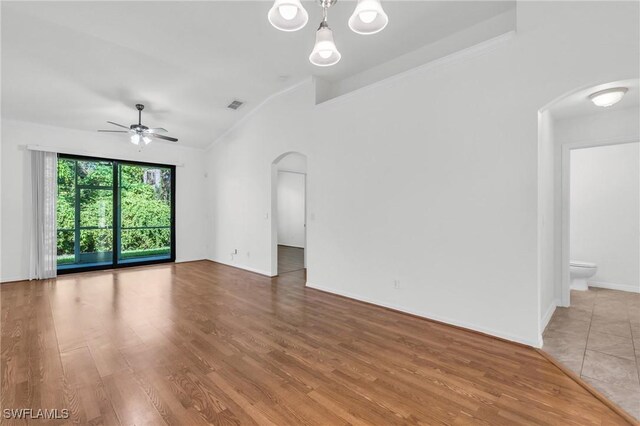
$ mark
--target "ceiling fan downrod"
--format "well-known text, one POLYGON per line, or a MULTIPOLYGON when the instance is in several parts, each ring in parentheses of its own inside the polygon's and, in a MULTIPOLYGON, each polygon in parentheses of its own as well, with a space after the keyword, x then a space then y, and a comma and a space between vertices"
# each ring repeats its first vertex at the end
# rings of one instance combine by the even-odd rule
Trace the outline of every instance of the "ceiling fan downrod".
POLYGON ((139 113, 139 122, 138 124, 140 127, 141 123, 141 113, 144 108, 144 105, 142 104, 137 104, 135 105, 139 113))

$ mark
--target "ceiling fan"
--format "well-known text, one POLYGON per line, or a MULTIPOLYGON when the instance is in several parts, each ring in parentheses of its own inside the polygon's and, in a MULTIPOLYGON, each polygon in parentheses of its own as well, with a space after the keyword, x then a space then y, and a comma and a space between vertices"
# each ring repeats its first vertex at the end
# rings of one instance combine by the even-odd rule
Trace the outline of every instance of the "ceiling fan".
POLYGON ((135 104, 139 114, 139 120, 137 124, 132 124, 129 126, 122 125, 108 120, 107 123, 123 128, 128 130, 98 130, 98 132, 121 133, 127 133, 131 134, 131 142, 135 145, 140 145, 141 141, 145 145, 149 143, 154 138, 165 140, 177 143, 178 139, 160 134, 157 133, 163 133, 168 131, 163 128, 150 128, 141 124, 141 115, 144 105, 140 104, 135 104))

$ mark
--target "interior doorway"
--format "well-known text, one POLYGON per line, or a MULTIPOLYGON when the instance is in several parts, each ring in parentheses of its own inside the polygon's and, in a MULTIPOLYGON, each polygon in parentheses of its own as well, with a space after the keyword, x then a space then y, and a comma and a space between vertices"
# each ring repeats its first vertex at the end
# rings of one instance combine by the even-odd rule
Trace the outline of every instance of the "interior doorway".
POLYGON ((275 275, 304 270, 306 266, 306 224, 307 220, 306 213, 307 159, 303 154, 291 152, 286 154, 275 161, 273 165, 272 210, 273 223, 272 248, 273 258, 272 269, 275 265, 275 275))
MULTIPOLYGON (((570 162, 572 152, 590 148, 618 145, 637 142, 640 137, 640 125, 637 112, 640 99, 639 79, 628 79, 579 88, 554 100, 539 111, 538 228, 539 255, 538 274, 538 309, 540 338, 557 307, 569 307, 572 303, 570 268, 571 259, 570 244, 570 162), (617 104, 607 107, 600 107, 590 100, 590 94, 613 87, 624 87, 628 89, 626 94, 617 104)), ((601 182, 607 182, 606 176, 595 176, 601 182)), ((587 255, 580 253, 573 253, 582 257, 587 255)), ((591 262, 586 258, 576 260, 591 262)))
POLYGON ((640 92, 638 79, 624 80, 583 88, 559 98, 539 112, 539 190, 538 194, 539 254, 539 321, 542 349, 574 373, 576 377, 592 386, 634 417, 640 420, 639 352, 633 350, 638 347, 640 300, 639 263, 639 187, 640 92), (611 87, 624 87, 628 89, 625 96, 617 103, 605 107, 592 102, 590 95, 611 87))

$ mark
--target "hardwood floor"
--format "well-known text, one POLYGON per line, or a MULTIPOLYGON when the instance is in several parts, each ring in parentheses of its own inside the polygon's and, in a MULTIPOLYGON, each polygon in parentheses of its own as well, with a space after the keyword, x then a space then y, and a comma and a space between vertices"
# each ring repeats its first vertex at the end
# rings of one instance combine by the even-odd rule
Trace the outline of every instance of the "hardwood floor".
POLYGON ((530 348, 305 288, 303 270, 272 279, 210 262, 200 262, 71 275, 48 281, 10 283, 1 285, 1 408, 69 409, 72 418, 55 423, 106 424, 174 424, 313 425, 489 424, 493 425, 568 424, 578 425, 625 424, 623 419, 530 348))
POLYGON ((290 247, 291 246, 278 245, 278 274, 287 273, 304 269, 304 248, 290 247))

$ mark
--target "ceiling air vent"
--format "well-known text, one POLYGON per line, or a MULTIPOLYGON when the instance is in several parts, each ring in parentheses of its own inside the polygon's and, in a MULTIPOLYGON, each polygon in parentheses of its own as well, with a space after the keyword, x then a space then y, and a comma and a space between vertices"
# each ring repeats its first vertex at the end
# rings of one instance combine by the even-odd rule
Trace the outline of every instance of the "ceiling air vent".
POLYGON ((228 106, 229 109, 236 110, 242 106, 244 102, 237 100, 233 100, 228 106))

